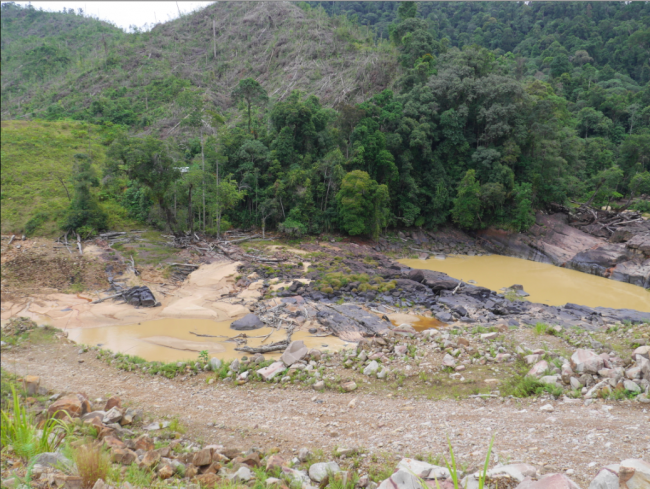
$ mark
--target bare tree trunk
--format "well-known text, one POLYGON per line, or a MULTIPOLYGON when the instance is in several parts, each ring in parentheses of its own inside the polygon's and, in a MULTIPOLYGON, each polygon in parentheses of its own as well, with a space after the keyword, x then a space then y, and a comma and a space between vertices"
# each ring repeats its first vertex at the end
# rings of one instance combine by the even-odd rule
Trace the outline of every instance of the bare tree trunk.
POLYGON ((205 233, 206 210, 205 195, 205 169, 204 146, 203 135, 203 131, 201 128, 201 145, 202 167, 202 204, 203 208, 202 215, 203 217, 202 222, 203 220, 202 229, 205 233))
POLYGON ((215 61, 217 57, 216 46, 216 21, 217 20, 213 19, 213 54, 215 61))
POLYGON ((193 234, 194 230, 193 225, 193 219, 192 198, 192 193, 193 185, 191 182, 189 185, 189 192, 188 213, 188 224, 190 232, 190 234, 193 234))
POLYGON ((70 201, 71 201, 71 197, 67 188, 64 182, 61 178, 60 176, 55 174, 55 177, 59 180, 65 191, 69 200, 70 201))
MULTIPOLYGON (((218 153, 215 147, 215 153, 217 153, 216 160, 216 204, 217 202, 216 209, 217 233, 217 239, 221 238, 220 237, 220 232, 221 214, 219 198, 219 170, 218 153)), ((218 134, 215 128, 215 141, 217 141, 218 134)))

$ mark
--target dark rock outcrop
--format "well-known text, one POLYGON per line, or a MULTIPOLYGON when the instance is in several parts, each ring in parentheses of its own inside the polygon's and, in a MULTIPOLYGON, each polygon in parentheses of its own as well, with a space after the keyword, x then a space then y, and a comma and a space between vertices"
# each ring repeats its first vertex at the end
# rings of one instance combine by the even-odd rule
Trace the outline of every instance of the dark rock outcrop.
POLYGON ((141 287, 133 287, 123 292, 122 296, 126 302, 134 306, 145 307, 154 307, 159 305, 150 289, 146 285, 141 287))
POLYGON ((478 236, 483 247, 491 252, 565 267, 648 288, 650 287, 650 233, 647 229, 650 225, 647 221, 637 222, 621 227, 610 237, 609 241, 587 226, 581 229, 592 230, 591 234, 570 225, 568 215, 561 213, 550 215, 537 213, 536 222, 526 234, 509 232, 493 229, 479 231, 478 236))
POLYGON ((245 331, 258 329, 264 327, 265 325, 259 318, 256 314, 247 314, 242 318, 235 321, 231 323, 230 328, 236 330, 241 331, 245 331))

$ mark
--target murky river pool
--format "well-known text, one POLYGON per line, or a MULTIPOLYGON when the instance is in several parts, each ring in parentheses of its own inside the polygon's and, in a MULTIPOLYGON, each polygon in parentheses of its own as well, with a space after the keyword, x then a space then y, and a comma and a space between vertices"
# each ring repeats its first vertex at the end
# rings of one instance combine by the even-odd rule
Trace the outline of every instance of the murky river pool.
MULTIPOLYGON (((117 352, 138 356, 150 361, 161 361, 168 362, 192 359, 196 359, 200 351, 207 350, 210 356, 225 359, 234 359, 248 354, 235 350, 238 344, 227 339, 245 333, 248 337, 248 346, 266 345, 287 338, 285 329, 277 331, 266 327, 250 331, 236 331, 229 328, 231 321, 216 322, 204 319, 160 319, 131 325, 88 328, 68 328, 69 338, 78 343, 90 346, 97 346, 117 352), (262 339, 270 333, 273 333, 263 343, 262 339)), ((295 331, 292 336, 292 340, 302 340, 308 348, 336 351, 353 345, 333 336, 317 337, 305 331, 295 331)), ((264 354, 266 358, 280 357, 282 351, 264 354)))
POLYGON ((627 308, 650 313, 650 292, 640 287, 573 270, 517 258, 497 255, 481 256, 451 256, 442 260, 431 258, 427 260, 411 259, 399 260, 402 264, 415 268, 439 271, 466 282, 473 280, 476 284, 496 291, 514 284, 521 284, 530 295, 527 299, 531 301, 551 305, 563 305, 570 302, 591 307, 627 308))

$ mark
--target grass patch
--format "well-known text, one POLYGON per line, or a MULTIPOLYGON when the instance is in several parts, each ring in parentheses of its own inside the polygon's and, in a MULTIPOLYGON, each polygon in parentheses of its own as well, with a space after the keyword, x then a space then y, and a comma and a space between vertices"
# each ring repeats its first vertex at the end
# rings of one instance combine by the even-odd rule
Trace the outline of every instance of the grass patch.
POLYGON ((537 396, 548 393, 557 398, 563 393, 563 389, 554 385, 550 385, 542 382, 538 379, 532 376, 518 374, 506 381, 500 390, 501 394, 505 396, 511 395, 518 398, 521 398, 537 396))

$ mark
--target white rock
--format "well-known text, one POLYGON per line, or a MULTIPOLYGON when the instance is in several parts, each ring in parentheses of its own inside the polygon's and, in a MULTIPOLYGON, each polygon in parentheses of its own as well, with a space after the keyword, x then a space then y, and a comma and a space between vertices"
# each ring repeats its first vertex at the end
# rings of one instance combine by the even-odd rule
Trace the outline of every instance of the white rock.
POLYGON ((554 409, 553 405, 549 404, 545 404, 547 405, 541 406, 539 410, 543 412, 553 412, 554 410, 554 409))
POLYGON ((426 479, 445 479, 452 476, 447 468, 433 465, 422 461, 408 458, 403 458, 396 467, 400 470, 405 470, 416 475, 421 478, 426 479))
POLYGON ((633 359, 636 355, 639 355, 647 359, 650 359, 650 346, 645 345, 637 348, 633 351, 632 355, 633 359))
POLYGON ((571 377, 570 380, 570 384, 572 388, 572 389, 577 390, 582 388, 583 387, 579 380, 575 377, 571 377))
POLYGON ((641 392, 641 388, 634 382, 630 380, 624 380, 623 384, 626 391, 638 393, 641 392))
POLYGON ((289 366, 296 362, 301 360, 307 356, 310 350, 307 348, 302 340, 298 340, 292 342, 286 349, 282 355, 281 360, 285 365, 289 366))
POLYGON ((418 478, 407 470, 400 469, 379 485, 377 489, 424 489, 418 478))
POLYGON ((539 377, 546 373, 549 369, 549 366, 547 361, 543 360, 541 360, 534 365, 528 373, 529 374, 526 375, 539 377))
POLYGON ((550 376, 544 376, 539 379, 541 383, 547 384, 548 385, 556 385, 558 382, 558 376, 552 375, 550 376))
POLYGON ((586 373, 595 374, 604 367, 604 359, 591 350, 579 349, 571 356, 570 362, 573 369, 576 373, 586 373))
POLYGON ((491 332, 489 333, 485 333, 481 334, 481 339, 484 340, 492 340, 497 338, 499 334, 500 333, 495 332, 491 332))
POLYGON ((364 375, 369 376, 376 374, 379 368, 379 363, 374 360, 373 360, 364 368, 363 373, 364 375))
POLYGON ((309 469, 309 477, 313 480, 317 482, 321 482, 328 474, 335 474, 340 472, 340 468, 336 462, 325 462, 323 463, 316 463, 312 465, 309 469))
MULTIPOLYGON (((492 478, 495 478, 499 476, 508 476, 521 482, 527 477, 535 477, 537 473, 536 468, 531 465, 522 463, 520 464, 513 464, 498 466, 488 470, 486 475, 492 478)), ((478 472, 473 475, 478 478, 482 473, 478 472)))
POLYGON ((453 367, 456 365, 456 361, 454 357, 449 354, 445 354, 442 361, 443 366, 449 367, 453 367))
POLYGON ((249 468, 242 466, 235 473, 228 476, 229 479, 234 482, 248 481, 253 478, 253 474, 249 468))
POLYGON ((113 407, 105 414, 102 420, 102 423, 107 424, 115 423, 122 419, 122 414, 120 410, 116 407, 113 407))
POLYGON ((591 482, 588 489, 619 489, 618 465, 616 465, 616 470, 611 469, 614 466, 609 466, 602 469, 591 482))
POLYGON ((267 367, 258 370, 258 373, 265 381, 274 378, 278 374, 283 372, 287 369, 282 361, 277 361, 267 367))

